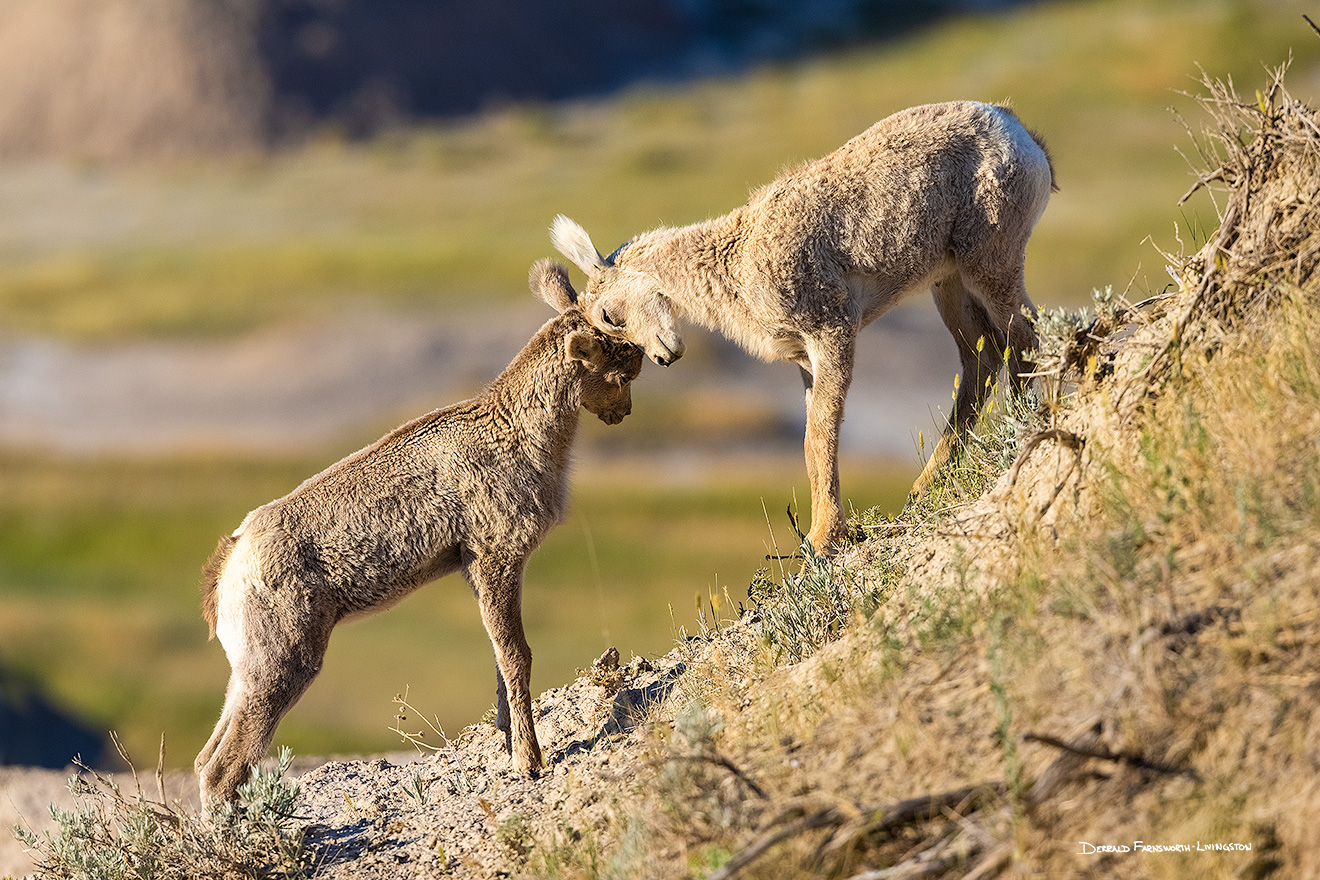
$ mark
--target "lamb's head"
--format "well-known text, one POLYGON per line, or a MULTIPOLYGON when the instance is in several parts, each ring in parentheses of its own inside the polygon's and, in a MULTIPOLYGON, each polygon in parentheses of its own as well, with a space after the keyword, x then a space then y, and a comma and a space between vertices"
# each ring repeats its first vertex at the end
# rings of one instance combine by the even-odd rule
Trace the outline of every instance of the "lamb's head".
POLYGON ((550 228, 553 246, 587 275, 587 285, 578 299, 585 315, 597 329, 617 339, 622 339, 639 346, 659 365, 667 367, 683 355, 685 347, 670 300, 652 276, 628 267, 619 260, 626 243, 608 257, 601 257, 583 228, 565 216, 559 214, 550 228))
POLYGON ((602 334, 593 327, 569 332, 565 340, 566 351, 570 357, 582 363, 587 368, 582 383, 581 405, 608 425, 618 424, 632 411, 631 384, 640 372, 644 360, 641 350, 632 344, 602 334))
POLYGON ((631 412, 631 384, 640 372, 644 360, 641 349, 625 339, 616 338, 595 328, 582 310, 564 268, 550 260, 541 260, 533 265, 529 280, 533 293, 569 318, 564 339, 565 354, 569 360, 580 363, 584 369, 581 381, 581 405, 608 425, 618 424, 631 412))

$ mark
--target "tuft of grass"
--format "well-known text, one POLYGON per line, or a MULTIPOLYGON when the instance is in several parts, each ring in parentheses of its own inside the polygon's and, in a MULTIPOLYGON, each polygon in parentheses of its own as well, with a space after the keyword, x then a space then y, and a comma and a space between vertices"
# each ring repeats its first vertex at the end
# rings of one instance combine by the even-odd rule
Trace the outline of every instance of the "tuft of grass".
POLYGON ((496 829, 496 836, 501 846, 516 863, 521 863, 525 861, 532 848, 531 832, 528 818, 526 814, 515 810, 502 819, 496 829))
POLYGON ((759 623, 758 631, 774 665, 801 662, 826 644, 838 638, 864 602, 874 608, 878 598, 877 591, 857 583, 828 558, 819 555, 804 541, 800 566, 796 572, 785 574, 781 585, 772 584, 760 574, 749 591, 759 623))
POLYGON ((13 831, 32 854, 41 875, 54 880, 80 880, 91 877, 107 880, 148 880, 179 877, 242 878, 307 878, 313 873, 314 855, 303 847, 303 826, 294 816, 299 787, 285 779, 293 757, 286 748, 273 769, 254 766, 252 778, 239 789, 242 806, 229 803, 215 806, 208 816, 196 816, 163 802, 147 797, 138 782, 136 794, 126 795, 117 783, 84 766, 68 782, 76 802, 73 810, 50 807, 56 830, 40 836, 19 825, 13 831))

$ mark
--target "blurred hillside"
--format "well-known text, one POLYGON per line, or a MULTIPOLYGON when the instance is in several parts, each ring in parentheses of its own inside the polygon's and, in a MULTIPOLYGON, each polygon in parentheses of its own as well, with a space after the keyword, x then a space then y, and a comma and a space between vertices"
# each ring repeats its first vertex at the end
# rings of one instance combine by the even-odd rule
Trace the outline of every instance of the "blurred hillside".
MULTIPOLYGON (((1162 260, 1146 240, 1177 251, 1176 234, 1192 246, 1213 214, 1205 196, 1174 206, 1193 179, 1183 158, 1172 147, 1183 130, 1168 106, 1181 107, 1196 65, 1242 79, 1295 53, 1294 88, 1310 98, 1320 53, 1301 19, 1305 2, 1087 0, 1018 7, 997 15, 956 15, 893 40, 666 86, 637 85, 607 99, 505 104, 453 120, 421 122, 363 139, 343 138, 330 125, 302 146, 239 159, 124 162, 10 160, 0 170, 0 307, 6 332, 88 341, 229 336, 284 324, 305 324, 359 304, 451 314, 456 307, 524 299, 527 266, 550 253, 546 226, 561 211, 580 221, 606 248, 659 223, 687 223, 729 210, 789 164, 827 153, 886 114, 923 102, 954 99, 1008 100, 1052 148, 1061 184, 1034 236, 1028 258, 1028 288, 1039 305, 1084 301, 1093 287, 1157 291, 1167 281, 1162 260)), ((53 119, 77 120, 81 100, 123 131, 102 152, 133 143, 134 118, 115 103, 128 90, 96 65, 110 63, 108 52, 73 51, 74 20, 91 24, 123 5, 112 0, 67 17, 65 31, 55 35, 53 10, 28 16, 35 23, 0 61, 0 120, 21 103, 23 76, 4 71, 36 46, 70 44, 61 69, 93 72, 33 105, 53 119)), ((176 60, 172 83, 225 65, 204 52, 164 53, 125 24, 119 58, 152 57, 151 71, 176 60)), ((211 112, 244 91, 234 87, 199 105, 177 99, 193 113, 211 112)), ((159 32, 195 27, 183 14, 151 19, 159 32)), ((172 122, 168 129, 184 139, 218 130, 172 122)), ((142 114, 142 132, 174 111, 142 114)), ((47 11, 75 2, 53 0, 47 11)))
POLYGON ((606 92, 641 79, 675 80, 741 68, 749 63, 884 36, 959 9, 1005 7, 1011 0, 650 0, 503 0, 479 3, 426 0, 9 0, 0 11, 0 155, 107 159, 252 150, 328 125, 359 137, 421 118, 452 116, 511 101, 546 100, 606 92))

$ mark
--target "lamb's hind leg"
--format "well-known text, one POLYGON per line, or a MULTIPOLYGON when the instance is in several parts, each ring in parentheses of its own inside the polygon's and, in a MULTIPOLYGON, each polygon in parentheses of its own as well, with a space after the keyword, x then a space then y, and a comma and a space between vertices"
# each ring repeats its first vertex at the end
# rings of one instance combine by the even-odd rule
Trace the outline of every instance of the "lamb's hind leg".
POLYGON ((1037 348, 1038 342, 1032 317, 1036 311, 1025 289, 1025 243, 1016 251, 1017 261, 1006 265, 973 266, 963 269, 964 282, 984 307, 996 329, 1007 336, 1010 389, 1016 394, 1022 392, 1031 382, 1030 374, 1035 370, 1033 362, 1025 354, 1037 348))
POLYGON ((201 780, 204 769, 215 753, 228 730, 237 709, 240 686, 240 676, 231 673, 221 714, 220 719, 208 741, 195 759, 194 768, 201 780))
POLYGON ((507 686, 499 664, 498 650, 495 654, 496 693, 496 718, 495 727, 506 734, 506 748, 508 745, 508 739, 511 735, 511 725, 507 686))
POLYGON ((275 646, 257 645, 239 659, 232 673, 221 718, 210 740, 195 763, 204 804, 208 799, 235 800, 240 785, 247 780, 251 765, 261 760, 269 749, 279 722, 306 690, 318 673, 328 641, 329 627, 275 646))
POLYGON ((974 424, 993 388, 993 382, 1003 362, 1003 353, 1007 338, 998 328, 985 309, 968 292, 956 273, 938 282, 932 290, 937 309, 955 341, 960 356, 961 368, 953 411, 938 443, 912 488, 909 501, 921 499, 928 490, 938 470, 950 460, 957 446, 974 424))
MULTIPOLYGON (((818 480, 817 469, 817 459, 809 442, 804 440, 804 456, 809 486, 813 488, 813 493, 818 480)), ((810 369, 806 366, 799 366, 804 388, 805 411, 809 414, 812 408, 814 378, 810 369)), ((815 517, 814 496, 813 498, 813 523, 815 517)))

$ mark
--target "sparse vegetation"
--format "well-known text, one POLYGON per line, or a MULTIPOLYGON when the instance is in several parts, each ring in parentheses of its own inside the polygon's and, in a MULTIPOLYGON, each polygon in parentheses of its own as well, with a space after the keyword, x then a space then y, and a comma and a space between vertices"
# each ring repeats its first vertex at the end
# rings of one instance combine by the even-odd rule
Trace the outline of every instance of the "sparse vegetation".
POLYGON ((135 792, 126 794, 118 783, 85 766, 68 781, 77 805, 72 811, 51 807, 57 832, 40 836, 21 826, 13 829, 25 846, 29 847, 42 877, 52 880, 153 880, 157 878, 217 878, 221 880, 251 880, 255 878, 304 878, 312 875, 312 854, 303 847, 303 830, 295 815, 299 788, 285 779, 293 756, 285 748, 273 768, 256 767, 250 780, 241 789, 244 806, 220 805, 209 815, 195 816, 176 804, 166 804, 163 789, 158 801, 148 797, 134 774, 135 792))

